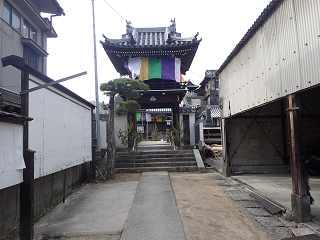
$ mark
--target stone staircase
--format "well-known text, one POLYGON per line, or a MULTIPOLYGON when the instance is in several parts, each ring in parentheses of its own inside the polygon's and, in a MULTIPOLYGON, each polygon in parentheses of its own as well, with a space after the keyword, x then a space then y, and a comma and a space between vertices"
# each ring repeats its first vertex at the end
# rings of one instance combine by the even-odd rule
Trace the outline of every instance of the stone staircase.
POLYGON ((159 150, 149 148, 148 150, 138 150, 136 153, 136 159, 134 164, 134 152, 116 152, 116 164, 115 168, 117 173, 129 173, 146 172, 157 171, 180 172, 199 172, 196 159, 194 153, 192 149, 176 150, 175 153, 175 162, 174 159, 174 151, 166 149, 157 149, 159 150))

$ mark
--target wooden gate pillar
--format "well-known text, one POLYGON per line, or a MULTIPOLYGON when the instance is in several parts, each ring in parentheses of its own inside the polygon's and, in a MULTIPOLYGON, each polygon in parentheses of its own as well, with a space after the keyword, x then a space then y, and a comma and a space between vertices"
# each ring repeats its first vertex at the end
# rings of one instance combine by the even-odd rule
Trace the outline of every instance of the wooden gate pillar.
POLYGON ((222 138, 223 152, 223 175, 230 177, 232 172, 232 167, 230 162, 230 158, 229 154, 230 144, 228 140, 228 129, 227 124, 228 120, 226 119, 221 119, 221 124, 222 138))
POLYGON ((179 102, 174 102, 172 106, 172 113, 173 117, 172 115, 173 126, 176 127, 177 127, 177 124, 179 120, 179 102))
POLYGON ((302 132, 301 109, 301 105, 299 95, 292 94, 287 97, 287 114, 289 130, 290 146, 290 151, 291 171, 293 187, 293 193, 291 194, 291 198, 293 217, 295 222, 304 222, 311 221, 311 217, 310 198, 308 195, 308 179, 305 164, 305 160, 303 156, 302 132))

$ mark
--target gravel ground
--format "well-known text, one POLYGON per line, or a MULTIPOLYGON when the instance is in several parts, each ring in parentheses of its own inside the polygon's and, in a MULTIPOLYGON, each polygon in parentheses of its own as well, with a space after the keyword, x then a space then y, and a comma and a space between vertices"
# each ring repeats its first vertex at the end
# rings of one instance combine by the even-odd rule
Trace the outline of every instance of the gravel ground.
POLYGON ((188 173, 170 173, 170 177, 173 190, 183 226, 187 240, 194 240, 198 239, 223 240, 231 239, 244 240, 268 240, 274 239, 269 230, 263 227, 260 223, 256 221, 255 217, 251 214, 239 203, 233 200, 226 192, 223 187, 218 185, 208 174, 188 173))

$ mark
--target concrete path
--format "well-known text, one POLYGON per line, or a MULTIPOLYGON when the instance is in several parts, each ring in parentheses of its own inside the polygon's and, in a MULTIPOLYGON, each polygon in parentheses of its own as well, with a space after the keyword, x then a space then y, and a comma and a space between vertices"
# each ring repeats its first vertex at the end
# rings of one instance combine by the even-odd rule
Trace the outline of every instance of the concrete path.
POLYGON ((80 236, 121 234, 125 222, 128 216, 139 181, 131 181, 129 182, 120 182, 112 184, 89 184, 82 187, 66 199, 65 203, 61 203, 57 206, 38 222, 35 225, 35 239, 42 239, 43 236, 55 237, 64 236, 80 236))
POLYGON ((185 240, 184 232, 171 186, 170 180, 167 172, 147 172, 142 174, 140 181, 120 182, 109 184, 104 183, 98 184, 89 184, 82 187, 67 198, 65 203, 61 203, 35 224, 35 239, 52 239, 63 236, 67 239, 102 239, 101 237, 116 235, 123 240, 132 239, 163 239, 173 239, 177 240, 181 239, 185 240), (71 237, 82 236, 82 238, 73 238, 71 237))
POLYGON ((173 239, 177 240, 181 239, 185 239, 185 237, 180 217, 172 190, 170 180, 167 172, 144 172, 142 175, 131 209, 122 234, 121 240, 140 239, 138 240, 151 239, 156 240, 173 239))
MULTIPOLYGON (((291 174, 246 174, 242 175, 236 175, 232 177, 237 179, 249 185, 254 188, 263 193, 270 198, 283 205, 289 209, 291 209, 291 201, 292 185, 292 181, 291 174)), ((309 182, 311 189, 311 194, 315 201, 313 205, 311 205, 311 211, 312 217, 314 222, 320 224, 320 176, 309 176, 309 182)))

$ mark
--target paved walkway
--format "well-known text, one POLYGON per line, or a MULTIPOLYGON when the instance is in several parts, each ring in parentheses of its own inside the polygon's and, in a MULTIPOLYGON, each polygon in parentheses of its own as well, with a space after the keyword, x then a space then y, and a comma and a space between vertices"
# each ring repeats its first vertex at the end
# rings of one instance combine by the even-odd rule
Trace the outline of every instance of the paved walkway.
POLYGON ((77 191, 69 196, 64 203, 61 203, 35 224, 35 239, 40 239, 44 236, 56 237, 61 236, 72 236, 105 235, 109 235, 121 233, 129 211, 131 208, 139 181, 131 181, 129 182, 120 182, 112 184, 88 184, 82 187, 77 191))
POLYGON ((90 184, 86 185, 68 197, 65 203, 61 203, 35 224, 35 239, 42 239, 43 237, 78 236, 101 236, 122 234, 122 240, 131 239, 185 239, 184 233, 175 200, 172 190, 170 180, 167 172, 152 172, 150 173, 143 173, 140 181, 120 182, 112 184, 90 184))
POLYGON ((121 240, 125 240, 138 239, 142 240, 146 239, 173 239, 177 240, 181 239, 185 239, 185 237, 178 210, 176 204, 168 174, 167 172, 153 172, 147 173, 143 173, 132 206, 122 234, 121 240))

